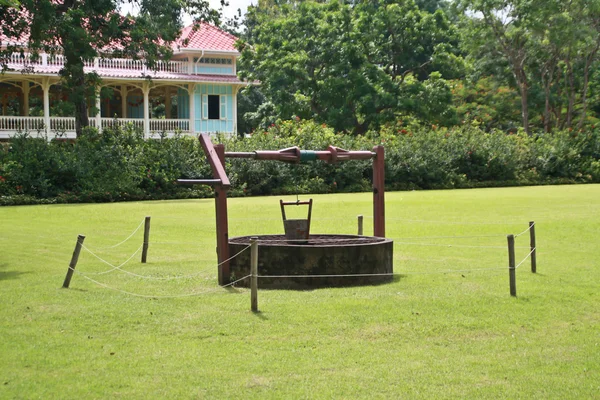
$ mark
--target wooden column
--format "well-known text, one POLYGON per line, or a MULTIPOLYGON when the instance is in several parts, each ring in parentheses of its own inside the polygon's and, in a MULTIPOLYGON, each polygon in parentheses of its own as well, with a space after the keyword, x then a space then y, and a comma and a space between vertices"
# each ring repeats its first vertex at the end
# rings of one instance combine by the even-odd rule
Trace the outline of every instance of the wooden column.
POLYGON ((72 278, 75 268, 77 264, 80 253, 85 237, 84 235, 78 235, 77 241, 67 273, 63 284, 63 288, 69 288, 70 282, 72 278))
POLYGON ((165 118, 167 119, 171 119, 171 91, 169 86, 165 87, 165 118))
POLYGON ((29 102, 30 86, 28 80, 27 82, 23 82, 23 87, 22 85, 23 93, 23 115, 25 116, 29 116, 29 102))
MULTIPOLYGON (((227 192, 228 188, 221 185, 216 185, 215 188, 216 225, 217 241, 217 253, 219 265, 218 276, 219 285, 225 285, 230 283, 230 277, 229 262, 225 260, 229 259, 228 234, 228 223, 227 200, 227 192)), ((225 166, 225 153, 224 145, 218 144, 213 147, 224 169, 225 166)))
POLYGON ((42 85, 43 94, 44 116, 44 123, 46 132, 49 133, 50 131, 50 109, 49 102, 50 104, 49 95, 50 86, 49 78, 44 78, 42 85))
POLYGON ((530 232, 530 238, 531 260, 531 271, 532 273, 536 273, 537 269, 536 252, 536 245, 535 228, 535 224, 534 220, 529 222, 530 232))
POLYGON ((189 125, 190 123, 189 129, 191 134, 195 134, 195 105, 194 98, 195 84, 189 84, 188 86, 189 100, 189 125))
POLYGON ((125 85, 121 85, 120 89, 121 97, 121 118, 127 118, 127 99, 128 93, 127 86, 125 85))
POLYGON ((374 229, 374 236, 379 237, 385 237, 385 198, 384 200, 385 189, 384 185, 385 179, 385 163, 384 146, 374 146, 373 151, 376 155, 373 161, 373 207, 374 229))
POLYGON ((96 127, 100 133, 102 131, 101 122, 101 107, 100 90, 98 89, 96 93, 95 102, 96 113, 95 115, 96 127))
POLYGON ((509 278, 510 296, 516 296, 516 274, 515 257, 514 238, 513 234, 507 236, 508 247, 509 269, 509 278))
POLYGON ((250 240, 251 248, 251 311, 258 312, 258 299, 257 286, 258 264, 258 238, 253 236, 250 240))
POLYGON ((144 99, 143 103, 144 107, 144 136, 146 139, 149 138, 150 134, 150 126, 149 103, 149 95, 150 89, 147 83, 145 81, 143 88, 143 95, 144 99))

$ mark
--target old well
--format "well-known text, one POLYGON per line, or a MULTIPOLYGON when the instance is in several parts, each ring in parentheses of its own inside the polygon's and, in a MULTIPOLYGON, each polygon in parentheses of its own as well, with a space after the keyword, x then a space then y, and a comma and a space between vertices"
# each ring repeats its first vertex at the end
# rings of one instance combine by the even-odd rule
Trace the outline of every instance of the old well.
MULTIPOLYGON (((385 283, 393 279, 393 242, 389 239, 371 236, 316 234, 311 234, 308 240, 299 241, 289 240, 283 235, 269 235, 255 236, 258 240, 258 282, 259 288, 297 288, 334 287, 385 283)), ((246 250, 230 261, 230 272, 236 279, 250 274, 250 251, 246 250)), ((229 254, 237 254, 249 246, 251 236, 233 237, 229 241, 229 254)), ((241 285, 249 285, 249 279, 241 282, 241 285)))

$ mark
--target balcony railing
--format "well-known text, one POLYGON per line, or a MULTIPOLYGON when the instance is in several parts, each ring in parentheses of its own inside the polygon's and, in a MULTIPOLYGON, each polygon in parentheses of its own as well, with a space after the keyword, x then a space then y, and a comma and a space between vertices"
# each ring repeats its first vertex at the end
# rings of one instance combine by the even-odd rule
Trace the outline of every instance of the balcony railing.
MULTIPOLYGON (((50 138, 58 136, 70 138, 74 138, 76 125, 74 117, 49 117, 50 131, 46 132, 45 128, 44 117, 6 116, 0 116, 0 138, 9 138, 17 134, 26 132, 33 136, 43 134, 50 138)), ((194 134, 190 130, 190 123, 189 119, 149 119, 149 137, 160 137, 160 134, 172 135, 176 133, 187 135, 194 134)), ((100 123, 102 128, 131 125, 144 132, 144 120, 131 118, 120 119, 110 118, 101 118, 100 123)), ((91 116, 89 120, 91 127, 97 127, 97 119, 91 116)))
MULTIPOLYGON (((85 67, 95 70, 115 70, 138 71, 144 74, 156 71, 161 72, 167 72, 179 74, 193 74, 194 66, 187 61, 158 61, 154 69, 149 69, 143 60, 138 60, 122 58, 96 58, 93 60, 84 62, 85 67)), ((14 53, 9 56, 8 66, 15 69, 24 68, 30 66, 49 66, 62 67, 65 63, 65 58, 62 54, 51 55, 43 53, 34 59, 30 53, 14 53)))
POLYGON ((44 130, 45 125, 44 122, 44 117, 35 117, 13 116, 0 116, 0 131, 12 131, 17 132, 22 131, 35 132, 44 130))

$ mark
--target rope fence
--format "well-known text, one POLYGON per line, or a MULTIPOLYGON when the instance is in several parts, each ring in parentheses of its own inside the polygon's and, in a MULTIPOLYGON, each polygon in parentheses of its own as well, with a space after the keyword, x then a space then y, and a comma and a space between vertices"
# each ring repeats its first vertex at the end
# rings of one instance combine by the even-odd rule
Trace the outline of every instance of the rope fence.
MULTIPOLYGON (((150 217, 146 217, 143 243, 123 262, 117 266, 97 254, 98 250, 114 249, 131 240, 144 224, 144 220, 125 239, 114 245, 93 250, 83 244, 85 236, 79 234, 63 287, 68 288, 73 274, 75 273, 100 287, 135 297, 161 299, 189 297, 209 293, 222 292, 224 288, 230 287, 250 278, 251 306, 252 311, 258 311, 257 288, 257 279, 307 279, 400 276, 463 273, 479 271, 501 271, 507 268, 499 266, 475 268, 447 269, 435 271, 410 271, 379 273, 325 274, 284 275, 286 274, 258 274, 258 237, 250 238, 250 244, 225 260, 216 265, 217 269, 250 249, 250 274, 218 287, 206 290, 196 290, 180 294, 142 294, 112 286, 91 277, 88 275, 105 275, 115 271, 137 278, 159 281, 170 281, 197 277, 210 269, 214 269, 213 265, 190 274, 171 276, 159 276, 139 274, 122 268, 142 251, 142 263, 145 263, 149 245, 150 217), (81 249, 104 264, 111 268, 101 272, 83 272, 76 269, 81 249)), ((507 235, 508 247, 508 262, 510 294, 516 297, 516 270, 530 258, 532 266, 532 273, 536 272, 535 222, 531 220, 527 229, 515 235, 507 235), (515 246, 515 240, 529 232, 531 246, 515 246), (515 260, 515 249, 529 249, 529 253, 517 264, 515 260)), ((501 234, 484 234, 482 235, 451 235, 386 238, 401 246, 423 246, 457 248, 490 249, 505 249, 506 247, 498 245, 449 244, 429 242, 422 242, 450 239, 462 239, 499 238, 501 234)), ((311 244, 325 244, 333 242, 337 244, 348 242, 359 243, 373 241, 372 237, 353 236, 346 239, 342 237, 334 238, 318 238, 310 239, 311 244)), ((261 238, 260 244, 283 243, 291 243, 306 244, 307 239, 278 239, 261 238)), ((155 241, 151 244, 199 244, 199 241, 155 241)), ((388 218, 392 220, 453 224, 447 221, 411 220, 396 218, 388 218)), ((487 222, 468 223, 458 221, 457 225, 472 225, 495 224, 487 222)), ((359 216, 359 235, 362 227, 362 216, 359 216)), ((419 261, 433 261, 425 259, 419 261)), ((507 221, 501 224, 507 225, 507 221)))

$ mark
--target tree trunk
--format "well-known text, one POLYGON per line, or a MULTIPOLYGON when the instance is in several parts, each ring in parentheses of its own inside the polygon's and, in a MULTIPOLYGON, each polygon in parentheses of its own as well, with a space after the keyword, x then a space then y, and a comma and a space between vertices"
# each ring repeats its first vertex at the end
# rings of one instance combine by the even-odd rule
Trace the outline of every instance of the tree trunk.
POLYGON ((574 110, 575 100, 575 82, 572 64, 570 58, 567 58, 566 63, 567 67, 568 89, 569 87, 568 96, 568 100, 566 122, 566 127, 571 129, 572 123, 574 110))
POLYGON ((531 136, 529 126, 529 122, 528 99, 528 91, 526 83, 521 83, 520 88, 521 86, 521 99, 522 117, 522 121, 523 127, 528 136, 531 136))
POLYGON ((586 59, 586 62, 584 70, 584 79, 582 91, 582 108, 578 125, 578 129, 581 129, 585 121, 587 109, 587 94, 589 86, 589 74, 591 65, 595 58, 597 53, 600 49, 600 41, 597 41, 596 47, 594 49, 591 54, 590 53, 586 59))

